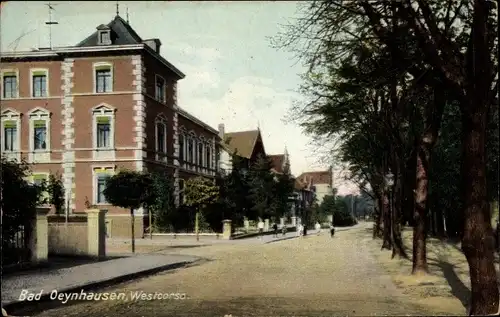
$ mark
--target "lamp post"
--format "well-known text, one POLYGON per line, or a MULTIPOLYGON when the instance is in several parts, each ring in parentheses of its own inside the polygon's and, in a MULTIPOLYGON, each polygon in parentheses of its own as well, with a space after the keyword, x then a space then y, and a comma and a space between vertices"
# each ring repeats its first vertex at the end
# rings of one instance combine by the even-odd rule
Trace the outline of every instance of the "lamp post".
POLYGON ((393 227, 395 218, 394 220, 392 201, 392 188, 394 184, 394 173, 393 175, 390 169, 389 169, 387 175, 386 173, 385 180, 386 188, 388 191, 389 212, 389 213, 391 221, 391 240, 393 244, 394 242, 394 229, 393 227))

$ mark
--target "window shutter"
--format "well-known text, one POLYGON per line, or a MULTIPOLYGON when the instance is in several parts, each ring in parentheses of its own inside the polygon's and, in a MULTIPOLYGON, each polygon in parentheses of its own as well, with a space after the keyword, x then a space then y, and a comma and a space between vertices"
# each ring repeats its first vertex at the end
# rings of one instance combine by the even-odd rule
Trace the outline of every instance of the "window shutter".
POLYGON ((108 65, 101 65, 99 66, 95 66, 95 70, 98 71, 104 70, 109 71, 111 71, 111 67, 108 65))
POLYGON ((17 122, 13 120, 7 120, 9 121, 4 121, 4 128, 16 128, 17 126, 17 122))
POLYGON ((101 116, 96 118, 98 124, 110 124, 110 117, 108 116, 101 116))
POLYGON ((46 121, 44 120, 35 120, 34 123, 34 127, 37 128, 45 128, 46 126, 46 121))
POLYGON ((36 71, 32 72, 32 75, 35 76, 46 76, 46 71, 42 71, 44 70, 40 71, 36 71))
POLYGON ((47 179, 47 175, 45 174, 33 174, 32 179, 35 180, 45 180, 47 179))

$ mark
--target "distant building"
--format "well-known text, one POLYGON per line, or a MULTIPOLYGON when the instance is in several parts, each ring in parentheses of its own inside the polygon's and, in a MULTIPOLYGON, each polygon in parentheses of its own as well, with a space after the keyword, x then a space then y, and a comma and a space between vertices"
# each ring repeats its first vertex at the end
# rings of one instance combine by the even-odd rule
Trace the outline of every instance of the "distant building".
MULTIPOLYGON (((129 211, 109 205, 103 194, 107 178, 121 169, 140 171, 164 170, 175 178, 176 203, 182 203, 183 180, 195 176, 215 177, 218 165, 217 156, 219 141, 217 131, 179 107, 177 103, 177 82, 186 76, 160 54, 161 41, 157 39, 144 40, 118 14, 109 24, 98 26, 95 32, 75 46, 36 50, 27 52, 1 52, 1 146, 2 157, 19 160, 24 159, 32 164, 32 182, 38 182, 47 178, 50 173, 59 173, 63 179, 67 205, 70 213, 81 213, 90 205, 109 210, 106 216, 108 232, 113 237, 130 235, 129 211)), ((149 224, 146 211, 136 209, 136 236, 141 236, 149 224)))
POLYGON ((290 164, 289 155, 287 150, 285 146, 284 154, 282 154, 268 155, 268 157, 271 161, 273 166, 272 171, 275 173, 281 174, 285 172, 286 170, 289 174, 291 172, 291 168, 290 164))
POLYGON ((333 195, 333 170, 331 166, 329 169, 325 171, 305 172, 296 178, 300 183, 305 184, 309 184, 315 187, 316 201, 320 205, 322 202, 324 197, 328 195, 333 195))
POLYGON ((226 133, 224 124, 219 124, 219 137, 221 141, 219 160, 219 167, 222 172, 230 173, 235 166, 233 165, 232 156, 235 154, 241 158, 241 164, 243 164, 239 167, 247 171, 260 155, 266 156, 266 155, 260 129, 254 130, 234 132, 226 133))

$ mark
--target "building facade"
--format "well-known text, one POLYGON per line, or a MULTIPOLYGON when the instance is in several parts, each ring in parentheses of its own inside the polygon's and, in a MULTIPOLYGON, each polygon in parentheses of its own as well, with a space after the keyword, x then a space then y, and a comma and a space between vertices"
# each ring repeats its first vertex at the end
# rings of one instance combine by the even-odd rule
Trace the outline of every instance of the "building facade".
MULTIPOLYGON (((177 82, 186 76, 160 55, 161 42, 157 39, 144 40, 118 15, 108 24, 98 26, 96 31, 76 46, 35 50, 27 52, 1 52, 1 155, 9 159, 25 160, 32 165, 32 181, 37 182, 48 178, 49 174, 59 174, 63 181, 69 213, 79 213, 92 206, 108 210, 107 217, 108 233, 112 236, 130 236, 129 211, 108 204, 103 194, 107 177, 123 169, 141 171, 163 170, 174 176, 177 202, 181 199, 184 179, 198 175, 214 177, 217 165, 218 132, 180 108, 177 102, 177 82)), ((148 220, 145 210, 136 210, 136 236, 142 236, 148 220)))
POLYGON ((296 178, 300 183, 305 184, 310 184, 310 186, 314 186, 315 190, 315 195, 316 203, 320 204, 323 202, 323 198, 328 195, 333 195, 333 170, 331 166, 329 169, 325 171, 305 172, 296 178))

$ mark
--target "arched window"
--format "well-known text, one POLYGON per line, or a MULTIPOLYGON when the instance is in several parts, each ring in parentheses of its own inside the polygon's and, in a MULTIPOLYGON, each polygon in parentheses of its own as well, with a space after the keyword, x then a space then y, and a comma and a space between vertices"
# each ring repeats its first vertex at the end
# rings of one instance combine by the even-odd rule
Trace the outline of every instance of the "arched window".
POLYGON ((167 121, 164 115, 160 114, 161 115, 158 115, 155 121, 156 144, 156 153, 157 151, 156 158, 158 160, 166 160, 167 158, 166 153, 167 155, 167 121))

